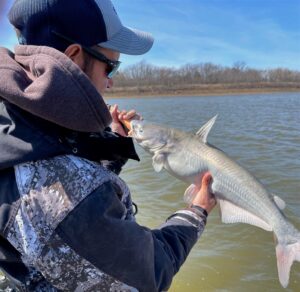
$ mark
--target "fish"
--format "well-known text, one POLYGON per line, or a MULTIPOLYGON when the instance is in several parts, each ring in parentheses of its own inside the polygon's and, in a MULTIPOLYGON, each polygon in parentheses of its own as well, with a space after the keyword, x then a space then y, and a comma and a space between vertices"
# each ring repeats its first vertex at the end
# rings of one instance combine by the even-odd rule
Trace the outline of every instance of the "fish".
POLYGON ((255 176, 228 156, 225 152, 206 141, 209 133, 217 118, 217 114, 206 123, 194 134, 165 126, 136 120, 130 122, 130 135, 141 147, 152 155, 152 163, 155 171, 159 172, 164 168, 172 175, 181 180, 190 184, 184 195, 185 201, 191 203, 201 186, 202 177, 206 172, 210 172, 213 178, 209 189, 215 196, 220 209, 221 221, 225 223, 246 223, 274 233, 275 237, 278 275, 280 284, 285 288, 288 286, 291 267, 294 261, 300 261, 300 233, 286 217, 283 212, 286 204, 281 198, 269 192, 255 176))

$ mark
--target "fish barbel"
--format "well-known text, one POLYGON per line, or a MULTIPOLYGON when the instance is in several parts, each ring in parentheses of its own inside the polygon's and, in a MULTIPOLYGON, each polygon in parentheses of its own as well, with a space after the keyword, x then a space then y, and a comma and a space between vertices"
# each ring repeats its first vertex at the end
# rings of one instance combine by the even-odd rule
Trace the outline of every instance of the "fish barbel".
POLYGON ((282 211, 285 206, 285 202, 277 196, 272 195, 252 174, 231 159, 222 151, 207 142, 207 137, 216 120, 216 116, 210 120, 195 134, 188 133, 175 129, 135 120, 131 122, 131 135, 140 146, 153 155, 152 162, 155 171, 159 172, 164 168, 172 175, 190 184, 184 195, 186 201, 190 203, 200 188, 203 174, 208 171, 212 176, 211 191, 215 195, 220 207, 222 223, 245 223, 253 225, 274 233, 276 237, 276 250, 278 274, 280 283, 284 287, 288 287, 290 270, 294 261, 300 261, 300 232, 287 220, 282 211))

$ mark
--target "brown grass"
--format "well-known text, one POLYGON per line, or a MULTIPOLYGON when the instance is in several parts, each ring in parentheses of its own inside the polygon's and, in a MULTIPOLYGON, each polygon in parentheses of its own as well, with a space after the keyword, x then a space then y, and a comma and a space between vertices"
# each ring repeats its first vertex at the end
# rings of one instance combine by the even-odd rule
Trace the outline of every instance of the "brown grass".
POLYGON ((295 82, 291 82, 273 83, 261 82, 263 83, 249 83, 227 84, 202 84, 196 85, 174 86, 169 87, 163 86, 151 86, 119 87, 115 87, 109 90, 106 94, 106 98, 146 97, 157 96, 188 96, 186 95, 200 96, 240 94, 272 93, 281 92, 300 92, 300 84, 295 82))

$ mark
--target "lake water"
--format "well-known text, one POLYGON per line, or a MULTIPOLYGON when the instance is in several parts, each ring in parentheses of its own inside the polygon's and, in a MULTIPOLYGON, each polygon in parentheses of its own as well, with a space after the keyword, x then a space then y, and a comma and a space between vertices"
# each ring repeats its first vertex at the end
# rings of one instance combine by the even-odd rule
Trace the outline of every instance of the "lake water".
MULTIPOLYGON (((277 194, 287 202, 285 213, 298 229, 300 229, 300 92, 291 94, 271 94, 199 97, 162 97, 142 99, 110 99, 109 104, 117 103, 122 108, 138 110, 146 120, 164 124, 188 131, 196 131, 209 119, 218 113, 218 119, 208 138, 209 142, 220 148, 258 177, 263 184, 273 193, 277 194)), ((221 223, 217 208, 208 217, 208 223, 203 235, 193 249, 188 258, 176 276, 169 291, 176 292, 220 291, 300 291, 300 263, 295 262, 291 270, 289 287, 285 290, 280 286, 277 275, 275 248, 272 233, 244 224, 236 224, 226 225, 221 223)), ((167 217, 177 210, 185 207, 182 196, 187 185, 171 176, 165 171, 156 174, 152 167, 150 156, 137 146, 141 162, 128 162, 121 176, 130 187, 134 201, 138 204, 139 208, 137 219, 140 224, 154 229, 165 221, 167 217)), ((0 291, 6 286, 0 284, 0 291)))
MULTIPOLYGON (((287 204, 285 215, 300 230, 300 93, 281 94, 267 94, 199 97, 160 97, 141 99, 110 99, 109 104, 118 103, 121 109, 136 109, 147 120, 194 132, 214 115, 218 114, 218 118, 208 138, 210 143, 220 148, 255 175, 271 192, 279 195, 287 204)), ((247 224, 234 224, 226 225, 221 223, 217 207, 209 216, 206 230, 175 277, 169 291, 179 292, 212 291, 283 291, 278 280, 273 234, 247 224)), ((154 229, 166 220, 168 216, 178 209, 185 207, 182 197, 187 185, 171 176, 165 171, 156 174, 152 167, 150 155, 137 146, 141 162, 128 162, 121 176, 130 187, 134 201, 138 204, 139 208, 137 219, 140 224, 154 229)), ((289 287, 285 291, 300 291, 300 263, 295 262, 291 270, 289 287)))

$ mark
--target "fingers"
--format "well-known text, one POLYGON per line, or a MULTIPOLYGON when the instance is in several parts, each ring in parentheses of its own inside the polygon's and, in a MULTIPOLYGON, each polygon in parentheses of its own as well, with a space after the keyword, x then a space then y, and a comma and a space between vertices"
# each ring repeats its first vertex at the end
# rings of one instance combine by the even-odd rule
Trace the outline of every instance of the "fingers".
POLYGON ((136 111, 135 110, 131 110, 127 112, 123 110, 121 114, 122 114, 123 118, 123 119, 127 119, 128 120, 132 118, 136 115, 136 111))
POLYGON ((136 112, 135 110, 131 110, 127 112, 127 111, 124 110, 120 112, 118 118, 121 120, 130 120, 134 119, 139 120, 141 119, 141 115, 136 112))
POLYGON ((130 120, 135 119, 139 120, 142 119, 141 115, 136 112, 136 110, 132 109, 129 111, 124 110, 120 111, 118 108, 118 105, 114 104, 116 105, 111 106, 110 111, 110 112, 113 117, 113 118, 117 118, 119 120, 130 120))
POLYGON ((136 111, 132 109, 133 110, 128 111, 124 110, 120 111, 117 104, 114 105, 110 107, 110 111, 112 118, 113 122, 111 126, 113 130, 123 136, 127 136, 128 134, 128 130, 130 130, 130 121, 134 119, 138 120, 142 119, 141 115, 136 113, 136 111))

